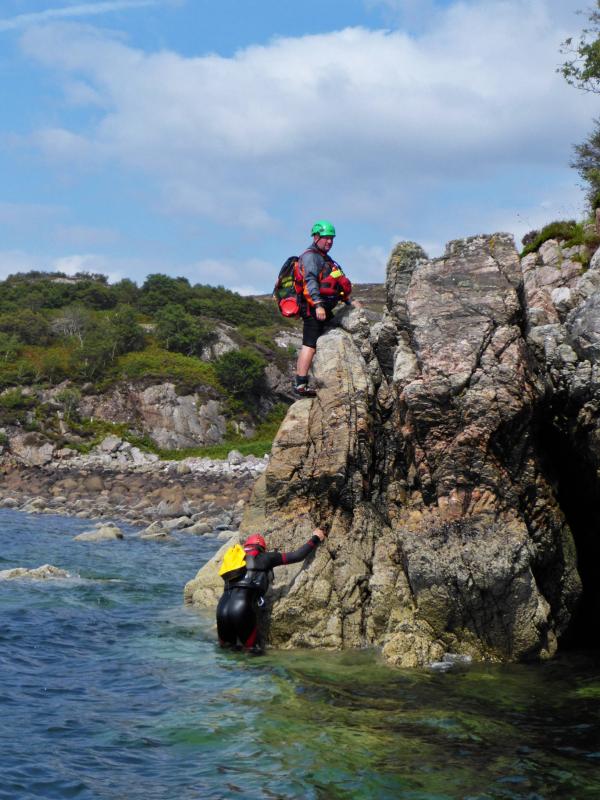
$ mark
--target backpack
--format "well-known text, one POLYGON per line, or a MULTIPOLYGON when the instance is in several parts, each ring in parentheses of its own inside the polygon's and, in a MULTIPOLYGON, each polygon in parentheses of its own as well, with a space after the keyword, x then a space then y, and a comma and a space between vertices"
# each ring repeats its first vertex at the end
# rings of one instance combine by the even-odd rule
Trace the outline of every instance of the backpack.
POLYGON ((235 544, 227 549, 225 553, 218 573, 226 582, 238 580, 244 576, 246 572, 246 553, 240 544, 235 544))
MULTIPOLYGON (((302 303, 314 304, 306 287, 305 275, 301 257, 293 256, 287 258, 280 270, 273 292, 281 315, 288 318, 295 318, 302 315, 302 303)), ((324 277, 322 272, 319 278, 319 287, 322 297, 335 297, 342 300, 349 300, 352 290, 352 284, 344 274, 342 268, 331 258, 326 259, 332 266, 328 276, 324 277)))
MULTIPOLYGON (((349 279, 345 275, 340 265, 328 256, 324 259, 329 266, 328 274, 325 267, 318 276, 319 291, 322 298, 335 298, 336 300, 348 301, 352 292, 352 285, 349 279)), ((294 269, 295 283, 296 291, 309 306, 313 306, 314 302, 308 290, 305 278, 305 272, 302 260, 302 255, 296 262, 294 269)))
POLYGON ((298 256, 292 256, 287 258, 280 270, 273 292, 275 298, 280 312, 284 317, 291 318, 299 317, 301 313, 300 293, 298 285, 297 269, 298 261, 298 256))

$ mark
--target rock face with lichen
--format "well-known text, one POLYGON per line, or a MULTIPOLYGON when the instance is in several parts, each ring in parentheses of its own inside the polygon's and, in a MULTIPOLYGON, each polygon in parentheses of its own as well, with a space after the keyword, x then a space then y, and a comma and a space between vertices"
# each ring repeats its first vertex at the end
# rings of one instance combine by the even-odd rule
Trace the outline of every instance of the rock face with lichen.
MULTIPOLYGON (((319 522, 330 526, 329 538, 308 563, 277 569, 268 622, 269 641, 277 647, 380 647, 386 659, 403 667, 428 663, 450 652, 493 661, 552 657, 560 642, 575 641, 587 618, 598 610, 598 589, 580 561, 598 562, 600 435, 600 259, 584 270, 582 254, 551 242, 521 262, 510 235, 500 234, 450 242, 443 257, 431 261, 415 243, 402 243, 394 249, 387 268, 387 309, 373 327, 360 309, 340 313, 340 326, 320 339, 314 365, 318 396, 294 403, 279 431, 267 470, 257 483, 240 532, 264 531, 271 546, 293 550, 319 522)), ((221 588, 212 562, 186 588, 186 599, 206 606, 214 603, 221 588)))

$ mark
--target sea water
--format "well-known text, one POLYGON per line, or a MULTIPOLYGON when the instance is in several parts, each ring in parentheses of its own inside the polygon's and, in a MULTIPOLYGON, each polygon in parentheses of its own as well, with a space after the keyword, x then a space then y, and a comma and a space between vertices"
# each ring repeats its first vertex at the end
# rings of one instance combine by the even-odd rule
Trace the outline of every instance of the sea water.
POLYGON ((448 671, 390 669, 372 652, 272 652, 263 657, 247 657, 218 650, 212 615, 182 606, 182 586, 220 546, 216 539, 175 533, 170 541, 143 540, 135 529, 123 525, 126 540, 95 543, 73 541, 74 535, 93 526, 89 521, 0 510, 0 570, 50 563, 71 573, 70 579, 0 581, 0 799, 77 798, 84 800, 201 800, 213 798, 337 800, 369 798, 547 800, 597 800, 600 796, 600 680, 597 654, 571 653, 541 666, 457 666, 448 671))

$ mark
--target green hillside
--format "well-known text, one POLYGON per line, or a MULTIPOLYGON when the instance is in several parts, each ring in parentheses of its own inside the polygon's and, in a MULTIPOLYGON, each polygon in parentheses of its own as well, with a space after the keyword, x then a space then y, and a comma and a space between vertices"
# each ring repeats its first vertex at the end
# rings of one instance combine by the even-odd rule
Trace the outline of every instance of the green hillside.
MULTIPOLYGON (((292 349, 275 344, 276 335, 292 324, 280 317, 273 302, 265 303, 221 288, 190 283, 187 279, 150 274, 141 287, 127 279, 111 285, 104 275, 33 272, 12 275, 0 283, 0 426, 16 426, 85 448, 112 430, 109 423, 80 419, 77 409, 81 396, 106 392, 119 383, 129 381, 139 384, 174 383, 178 394, 195 394, 220 401, 229 420, 245 419, 257 431, 256 436, 265 442, 286 409, 280 398, 270 394, 264 379, 265 366, 273 362, 285 373, 296 354, 292 349), (45 392, 61 385, 61 391, 54 393, 52 410, 40 399, 45 392), (216 347, 225 331, 230 349, 216 347), (56 407, 62 421, 57 423, 56 407)), ((239 442, 240 449, 249 447, 233 430, 220 450, 239 442)), ((153 446, 138 435, 138 444, 153 446)), ((136 439, 136 432, 129 432, 130 440, 136 439)), ((118 434, 128 436, 128 431, 119 429, 118 434)))

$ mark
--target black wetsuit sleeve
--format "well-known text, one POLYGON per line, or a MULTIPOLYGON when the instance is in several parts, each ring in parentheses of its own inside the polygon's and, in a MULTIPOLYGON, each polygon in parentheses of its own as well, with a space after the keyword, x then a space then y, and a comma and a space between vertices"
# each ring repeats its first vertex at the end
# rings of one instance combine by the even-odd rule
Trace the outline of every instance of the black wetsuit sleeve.
POLYGON ((265 554, 269 560, 269 568, 272 568, 283 565, 297 563, 302 561, 319 545, 320 541, 319 536, 313 535, 306 543, 296 550, 288 553, 272 552, 265 554))

